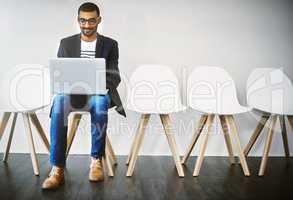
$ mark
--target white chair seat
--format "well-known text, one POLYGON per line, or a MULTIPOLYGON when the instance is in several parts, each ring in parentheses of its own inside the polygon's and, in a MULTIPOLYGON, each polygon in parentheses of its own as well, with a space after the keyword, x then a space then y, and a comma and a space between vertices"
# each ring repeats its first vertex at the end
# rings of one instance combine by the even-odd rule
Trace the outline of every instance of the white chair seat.
POLYGON ((292 108, 283 108, 281 112, 280 109, 267 109, 267 107, 262 105, 258 105, 260 106, 256 106, 258 107, 253 109, 267 113, 269 113, 273 115, 278 115, 293 116, 292 108))
POLYGON ((226 115, 232 115, 244 113, 248 112, 252 110, 251 108, 240 105, 234 105, 228 106, 230 105, 224 105, 220 108, 222 108, 222 110, 218 109, 214 107, 214 108, 208 103, 203 102, 195 105, 192 105, 192 109, 193 109, 199 112, 206 114, 226 115))
POLYGON ((80 115, 88 114, 89 116, 90 112, 88 111, 74 111, 70 113, 77 114, 82 114, 80 115))
POLYGON ((35 106, 31 108, 27 108, 19 107, 20 108, 14 107, 10 107, 9 109, 9 105, 6 107, 2 105, 4 104, 1 104, 0 111, 2 113, 6 112, 17 113, 28 113, 35 112, 39 110, 43 109, 50 105, 50 104, 45 105, 35 106))
POLYGON ((168 66, 156 65, 141 65, 135 70, 131 76, 129 83, 127 87, 128 92, 127 109, 138 112, 144 114, 167 114, 182 111, 187 108, 182 104, 181 99, 179 84, 178 80, 176 76, 173 72, 168 66))
POLYGON ((235 84, 233 80, 227 72, 223 69, 218 67, 205 66, 201 66, 194 69, 188 78, 187 95, 187 102, 190 107, 200 112, 210 114, 227 115, 231 115, 243 113, 250 111, 251 109, 247 107, 240 105, 237 97, 235 84))
POLYGON ((293 116, 293 87, 291 81, 283 71, 279 69, 271 68, 256 68, 250 75, 247 82, 247 99, 248 105, 258 110, 268 113, 282 115, 286 115, 293 116))
POLYGON ((126 108, 129 110, 131 110, 139 113, 146 114, 167 114, 174 113, 186 110, 188 108, 179 102, 176 106, 170 106, 170 104, 166 105, 168 106, 161 105, 160 108, 157 108, 154 104, 146 102, 147 100, 144 102, 139 102, 139 107, 135 107, 130 105, 126 108))
POLYGON ((0 84, 0 111, 5 112, 28 112, 37 110, 45 107, 50 105, 50 88, 49 71, 44 67, 40 65, 19 65, 1 75, 0 84))

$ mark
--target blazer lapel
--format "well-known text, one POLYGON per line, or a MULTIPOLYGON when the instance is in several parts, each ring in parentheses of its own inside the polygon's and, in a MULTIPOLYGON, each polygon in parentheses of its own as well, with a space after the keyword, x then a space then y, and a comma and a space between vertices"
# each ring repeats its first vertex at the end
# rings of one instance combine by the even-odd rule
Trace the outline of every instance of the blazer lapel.
POLYGON ((97 33, 97 36, 96 49, 95 57, 97 58, 101 58, 102 56, 102 50, 103 42, 102 38, 103 36, 97 33))
POLYGON ((76 58, 80 57, 81 43, 81 34, 78 34, 72 45, 73 45, 71 49, 72 51, 72 57, 76 57, 76 58))

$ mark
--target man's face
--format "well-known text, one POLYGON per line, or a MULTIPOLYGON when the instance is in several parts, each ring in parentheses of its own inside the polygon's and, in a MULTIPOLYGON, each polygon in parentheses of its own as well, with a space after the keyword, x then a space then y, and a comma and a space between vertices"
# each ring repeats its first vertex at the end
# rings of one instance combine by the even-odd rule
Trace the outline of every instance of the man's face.
POLYGON ((80 11, 78 18, 78 20, 82 34, 89 37, 95 34, 96 34, 98 25, 101 21, 101 17, 96 15, 98 14, 95 12, 97 11, 89 12, 80 11))

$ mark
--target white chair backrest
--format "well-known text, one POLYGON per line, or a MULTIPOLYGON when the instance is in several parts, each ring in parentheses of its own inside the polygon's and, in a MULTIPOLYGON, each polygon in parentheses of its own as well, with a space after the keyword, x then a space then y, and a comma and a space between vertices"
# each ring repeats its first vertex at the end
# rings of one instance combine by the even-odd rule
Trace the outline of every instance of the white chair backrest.
POLYGON ((196 67, 188 77, 187 84, 187 104, 192 108, 199 111, 207 113, 222 114, 235 114, 241 112, 241 107, 237 98, 236 87, 234 82, 230 75, 222 68, 218 67, 210 66, 200 66, 196 67))
POLYGON ((0 75, 0 110, 8 112, 24 112, 37 109, 45 106, 50 104, 50 89, 49 70, 43 66, 34 64, 28 65, 18 65, 13 68, 11 68, 4 73, 0 75))
POLYGON ((248 105, 256 109, 270 113, 279 114, 289 115, 293 115, 293 89, 292 84, 290 80, 287 76, 281 69, 271 68, 255 68, 251 73, 248 79, 246 88, 247 92, 247 101, 248 105))
POLYGON ((180 89, 179 83, 177 78, 173 72, 169 67, 160 65, 142 65, 137 68, 132 74, 129 82, 127 85, 127 109, 135 111, 141 113, 170 113, 179 111, 185 108, 183 107, 181 101, 180 89))

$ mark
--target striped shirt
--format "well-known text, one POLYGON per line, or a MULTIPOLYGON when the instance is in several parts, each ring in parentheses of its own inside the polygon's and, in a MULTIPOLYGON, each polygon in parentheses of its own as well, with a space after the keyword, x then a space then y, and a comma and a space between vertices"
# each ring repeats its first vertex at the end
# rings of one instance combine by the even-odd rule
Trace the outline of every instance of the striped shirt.
POLYGON ((83 58, 95 58, 96 48, 96 44, 97 40, 91 41, 93 42, 88 42, 81 40, 81 48, 80 57, 83 58))

